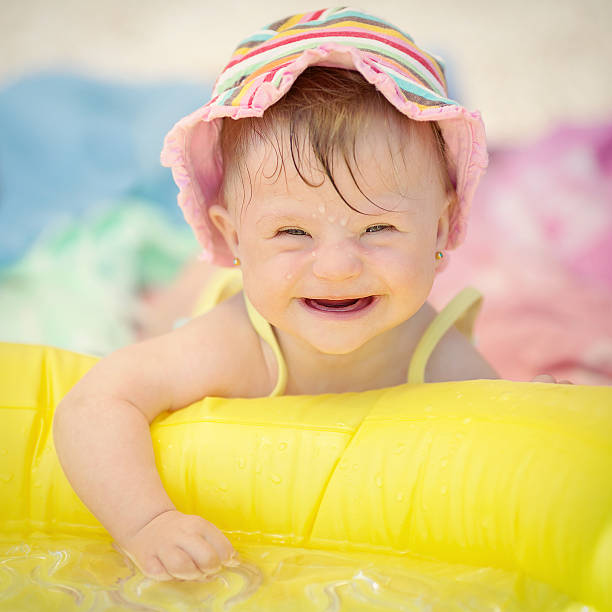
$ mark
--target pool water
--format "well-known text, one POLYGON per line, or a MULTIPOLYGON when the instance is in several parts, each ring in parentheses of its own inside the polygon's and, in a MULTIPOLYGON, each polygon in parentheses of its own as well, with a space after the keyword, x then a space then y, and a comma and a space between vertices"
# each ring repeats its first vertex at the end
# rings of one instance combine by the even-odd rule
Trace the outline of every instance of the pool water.
POLYGON ((69 612, 73 610, 108 611, 132 610, 169 612, 242 610, 268 612, 284 611, 389 610, 413 612, 432 611, 451 612, 460 611, 541 612, 545 610, 572 612, 596 612, 594 608, 579 605, 549 586, 530 579, 516 572, 449 564, 412 557, 323 551, 248 543, 236 545, 241 561, 239 566, 225 569, 201 582, 156 582, 144 577, 106 538, 91 539, 40 535, 24 538, 5 536, 0 537, 0 610, 14 612, 24 611, 69 612))

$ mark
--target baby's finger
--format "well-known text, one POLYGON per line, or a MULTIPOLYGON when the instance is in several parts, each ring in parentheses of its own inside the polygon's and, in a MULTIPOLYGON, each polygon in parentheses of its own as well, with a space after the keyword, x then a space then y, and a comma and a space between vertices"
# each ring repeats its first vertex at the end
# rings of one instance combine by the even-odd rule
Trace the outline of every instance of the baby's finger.
POLYGON ((148 557, 143 563, 139 562, 136 557, 116 542, 113 545, 118 552, 126 557, 141 573, 150 578, 159 581, 167 581, 172 580, 172 576, 168 573, 162 563, 157 557, 153 556, 148 557))
POLYGON ((236 554, 236 553, 232 545, 226 536, 216 527, 212 524, 209 523, 209 527, 204 535, 207 541, 214 548, 221 563, 226 563, 232 559, 236 554))
POLYGON ((202 577, 202 573, 200 569, 196 564, 190 554, 181 548, 174 546, 159 555, 160 559, 166 570, 172 577, 183 580, 196 580, 202 577))
POLYGON ((149 558, 141 568, 138 563, 135 563, 144 575, 157 581, 169 581, 173 579, 173 576, 169 574, 161 561, 156 557, 149 558))
POLYGON ((180 545, 182 550, 191 558, 202 574, 208 575, 221 568, 221 562, 214 547, 207 541, 205 537, 200 534, 195 534, 188 540, 182 541, 180 545))
POLYGON ((556 383, 556 379, 552 376, 547 374, 542 374, 535 377, 530 381, 533 382, 552 383, 556 383))

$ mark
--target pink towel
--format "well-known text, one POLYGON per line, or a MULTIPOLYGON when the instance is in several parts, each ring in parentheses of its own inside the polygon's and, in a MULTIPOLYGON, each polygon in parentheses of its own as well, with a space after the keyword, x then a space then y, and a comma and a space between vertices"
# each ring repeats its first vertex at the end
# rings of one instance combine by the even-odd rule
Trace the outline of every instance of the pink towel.
POLYGON ((484 292, 485 302, 476 329, 478 347, 504 378, 527 380, 540 373, 548 373, 581 384, 612 384, 612 124, 589 127, 565 127, 529 147, 492 153, 489 170, 477 192, 465 244, 452 256, 448 269, 437 279, 432 298, 434 304, 441 307, 457 290, 469 283, 484 292))

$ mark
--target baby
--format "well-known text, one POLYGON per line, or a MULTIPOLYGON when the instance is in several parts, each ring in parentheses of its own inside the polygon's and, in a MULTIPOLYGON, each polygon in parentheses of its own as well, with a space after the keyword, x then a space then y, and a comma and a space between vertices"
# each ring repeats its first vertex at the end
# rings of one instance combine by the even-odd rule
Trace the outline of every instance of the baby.
POLYGON ((426 301, 436 275, 448 261, 448 251, 462 242, 472 195, 487 162, 484 133, 480 117, 448 98, 442 65, 404 33, 381 19, 344 7, 307 13, 275 22, 242 42, 218 79, 210 103, 178 122, 167 136, 161 162, 171 167, 180 190, 179 202, 215 271, 203 300, 205 312, 174 331, 122 349, 100 361, 67 395, 56 411, 54 433, 58 456, 75 491, 143 572, 159 580, 196 579, 223 564, 232 563, 233 548, 222 532, 202 517, 179 513, 166 493, 155 467, 149 425, 160 412, 179 410, 207 396, 239 397, 360 391, 405 383, 491 378, 497 375, 469 341, 471 323, 481 297, 468 288, 438 314, 426 301))

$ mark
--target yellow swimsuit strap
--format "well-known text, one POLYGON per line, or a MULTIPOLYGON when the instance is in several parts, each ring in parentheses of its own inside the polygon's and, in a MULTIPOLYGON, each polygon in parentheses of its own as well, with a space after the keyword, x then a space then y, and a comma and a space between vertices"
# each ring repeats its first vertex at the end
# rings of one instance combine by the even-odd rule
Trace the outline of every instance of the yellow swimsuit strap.
POLYGON ((454 297, 436 316, 426 330, 418 343, 411 360, 408 371, 407 382, 413 384, 424 383, 426 364, 435 347, 446 332, 454 325, 467 337, 471 338, 474 323, 482 304, 482 296, 475 288, 467 287, 454 297))
POLYGON ((277 362, 278 372, 276 385, 269 395, 269 397, 273 397, 283 395, 285 391, 287 382, 287 367, 279 345, 271 325, 262 316, 249 301, 245 294, 243 294, 249 318, 254 328, 259 335, 271 348, 275 356, 277 362))
MULTIPOLYGON (((241 291, 243 287, 242 274, 238 268, 220 268, 210 278, 200 296, 192 314, 194 316, 207 312, 224 300, 241 291)), ((269 397, 281 395, 285 392, 287 380, 287 367, 279 345, 271 326, 258 312, 244 294, 245 303, 250 321, 258 335, 270 346, 276 358, 278 369, 278 374, 276 384, 269 397)))
POLYGON ((220 267, 211 275, 201 293, 192 312, 191 316, 197 316, 211 310, 221 302, 241 291, 243 286, 242 275, 241 271, 237 268, 222 268, 220 267))

